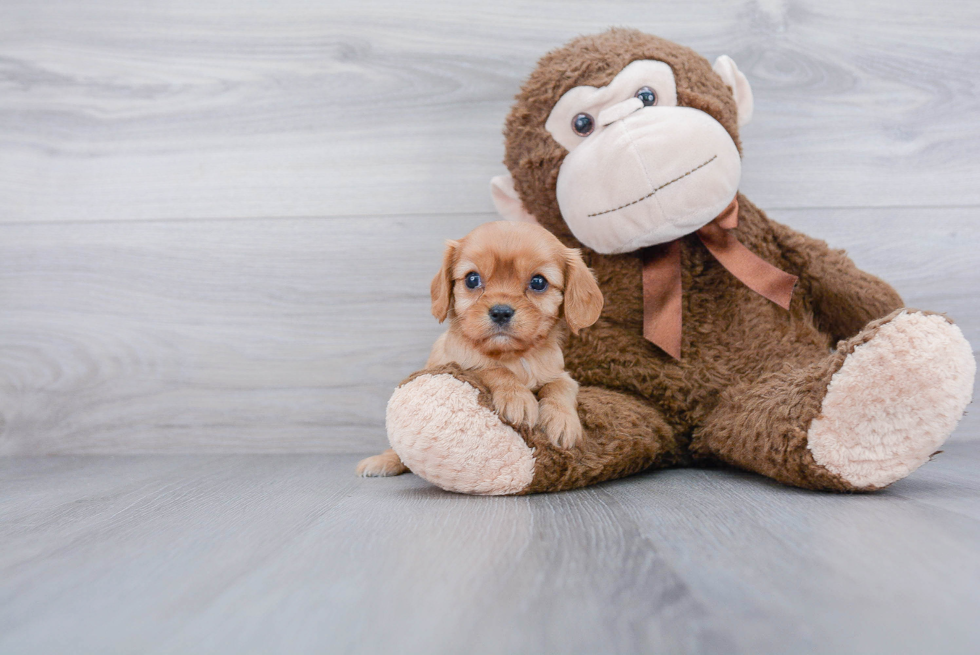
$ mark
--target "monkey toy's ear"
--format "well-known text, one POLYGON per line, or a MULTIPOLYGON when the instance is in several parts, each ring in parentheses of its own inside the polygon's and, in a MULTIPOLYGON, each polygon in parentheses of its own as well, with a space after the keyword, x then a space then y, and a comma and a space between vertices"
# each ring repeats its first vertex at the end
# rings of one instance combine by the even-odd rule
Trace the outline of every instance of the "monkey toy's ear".
POLYGON ((738 126, 741 127, 745 125, 751 120, 754 106, 752 90, 745 76, 738 68, 734 61, 727 55, 718 56, 712 68, 731 89, 738 109, 738 126))
POLYGON ((498 213, 507 220, 521 222, 537 223, 536 218, 525 209, 514 187, 512 176, 509 174, 496 176, 491 179, 491 198, 498 213))

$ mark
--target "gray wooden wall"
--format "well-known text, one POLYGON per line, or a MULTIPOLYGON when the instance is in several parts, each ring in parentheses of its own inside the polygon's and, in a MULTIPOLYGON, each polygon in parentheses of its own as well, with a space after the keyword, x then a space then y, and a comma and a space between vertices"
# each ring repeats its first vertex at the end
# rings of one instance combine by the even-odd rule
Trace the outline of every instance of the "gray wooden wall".
MULTIPOLYGON (((443 241, 494 217, 486 185, 502 169, 501 127, 512 97, 540 55, 572 37, 614 25, 634 26, 692 46, 706 56, 732 55, 756 91, 756 118, 744 131, 744 192, 774 217, 848 249, 859 265, 892 281, 912 305, 951 313, 974 345, 980 344, 980 4, 974 0, 922 3, 917 0, 542 2, 375 1, 369 2, 188 0, 177 2, 3 0, 0 14, 0 454, 203 452, 366 452, 384 445, 383 407, 394 384, 421 365, 439 328, 429 314, 427 290, 443 241)), ((977 438, 980 422, 968 416, 954 438, 977 438)))

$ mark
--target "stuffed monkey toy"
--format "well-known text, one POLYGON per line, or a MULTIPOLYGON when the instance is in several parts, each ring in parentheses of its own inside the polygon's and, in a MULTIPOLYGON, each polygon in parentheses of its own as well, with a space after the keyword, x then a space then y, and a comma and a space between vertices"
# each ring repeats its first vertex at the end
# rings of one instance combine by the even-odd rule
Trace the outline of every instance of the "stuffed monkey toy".
POLYGON ((771 220, 738 191, 741 170, 739 128, 751 118, 753 101, 749 83, 730 58, 722 56, 713 65, 688 48, 632 30, 614 29, 598 35, 581 37, 543 57, 522 88, 504 126, 508 175, 491 181, 495 206, 508 219, 538 222, 570 247, 580 248, 603 293, 605 305, 598 322, 569 339, 564 351, 567 371, 581 384, 577 404, 585 435, 570 449, 557 448, 538 430, 509 424, 494 413, 489 393, 475 376, 453 365, 417 372, 396 388, 387 408, 387 435, 396 454, 411 471, 446 490, 477 494, 520 494, 571 489, 660 467, 723 463, 802 488, 843 492, 878 490, 906 476, 928 460, 953 431, 972 395, 976 363, 961 330, 943 315, 908 309, 890 285, 856 268, 843 252, 771 220))

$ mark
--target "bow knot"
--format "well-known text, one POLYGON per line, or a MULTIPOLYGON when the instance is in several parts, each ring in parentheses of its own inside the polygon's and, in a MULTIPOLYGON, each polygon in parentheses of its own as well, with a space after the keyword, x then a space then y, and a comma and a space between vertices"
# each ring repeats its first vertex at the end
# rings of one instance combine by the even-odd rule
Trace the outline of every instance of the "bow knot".
MULTIPOLYGON (((644 337, 676 359, 681 359, 682 321, 681 247, 679 239, 647 249, 643 256, 644 337)), ((768 263, 744 246, 730 231, 738 225, 738 203, 736 197, 720 215, 697 231, 698 237, 719 263, 749 288, 787 310, 798 278, 768 263)))

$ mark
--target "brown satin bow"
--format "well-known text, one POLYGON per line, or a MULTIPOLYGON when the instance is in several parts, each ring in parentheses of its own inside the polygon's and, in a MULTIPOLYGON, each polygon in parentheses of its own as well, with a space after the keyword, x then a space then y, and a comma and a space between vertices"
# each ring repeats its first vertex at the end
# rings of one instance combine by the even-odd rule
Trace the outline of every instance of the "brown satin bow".
MULTIPOLYGON (((649 248, 643 256, 644 337, 676 359, 681 359, 682 319, 681 245, 679 239, 649 248)), ((738 226, 738 204, 737 197, 718 217, 697 231, 699 238, 712 255, 733 275, 751 289, 787 310, 798 278, 779 269, 765 261, 740 243, 730 230, 738 226)))

